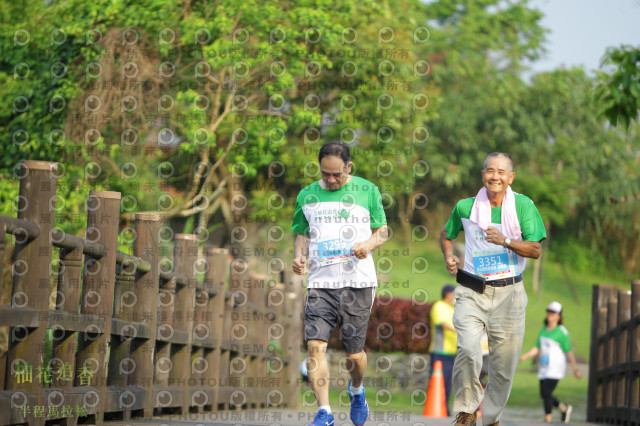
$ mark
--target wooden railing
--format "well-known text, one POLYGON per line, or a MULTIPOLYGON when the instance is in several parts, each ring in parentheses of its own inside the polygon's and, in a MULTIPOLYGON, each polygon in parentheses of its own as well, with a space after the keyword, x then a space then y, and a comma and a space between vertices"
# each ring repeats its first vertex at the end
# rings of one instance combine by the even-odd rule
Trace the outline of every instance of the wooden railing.
POLYGON ((640 280, 632 281, 632 291, 620 290, 616 287, 605 285, 593 285, 590 362, 589 369, 589 385, 587 415, 587 420, 591 422, 640 426, 640 280))
POLYGON ((250 272, 242 259, 230 260, 227 249, 201 247, 197 235, 172 233, 157 214, 139 214, 135 216, 133 256, 117 251, 121 193, 106 191, 91 191, 86 203, 87 215, 86 239, 72 236, 55 227, 57 163, 26 161, 21 164, 18 218, 0 216, 0 269, 4 261, 6 233, 13 235, 15 246, 12 268, 11 306, 0 306, 0 326, 8 327, 8 350, 0 360, 0 424, 54 424, 97 423, 166 414, 183 415, 233 408, 296 407, 298 398, 301 324, 301 287, 299 278, 283 272, 283 284, 250 272), (162 255, 161 249, 173 242, 173 258, 162 255), (59 258, 53 259, 53 247, 59 247, 59 258))

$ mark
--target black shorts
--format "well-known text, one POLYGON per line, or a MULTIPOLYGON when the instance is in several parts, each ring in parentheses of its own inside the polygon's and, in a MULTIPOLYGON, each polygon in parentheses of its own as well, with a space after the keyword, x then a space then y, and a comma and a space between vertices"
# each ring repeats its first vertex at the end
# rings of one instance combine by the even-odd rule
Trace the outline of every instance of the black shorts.
POLYGON ((340 325, 340 334, 343 347, 346 353, 351 354, 360 353, 364 348, 368 324, 375 293, 375 287, 359 288, 348 287, 339 289, 317 289, 313 288, 308 290, 304 319, 305 325, 305 341, 315 339, 328 342, 331 334, 336 325, 340 325))

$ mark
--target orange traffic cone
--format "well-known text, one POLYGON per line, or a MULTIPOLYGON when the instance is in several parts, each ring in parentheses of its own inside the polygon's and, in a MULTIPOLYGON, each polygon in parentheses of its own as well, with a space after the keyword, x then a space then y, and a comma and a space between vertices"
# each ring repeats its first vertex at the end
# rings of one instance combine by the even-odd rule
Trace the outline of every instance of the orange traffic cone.
POLYGON ((434 364, 433 373, 431 377, 427 397, 423 412, 423 416, 437 418, 442 418, 447 417, 447 413, 445 391, 444 378, 442 374, 442 362, 437 360, 434 364))

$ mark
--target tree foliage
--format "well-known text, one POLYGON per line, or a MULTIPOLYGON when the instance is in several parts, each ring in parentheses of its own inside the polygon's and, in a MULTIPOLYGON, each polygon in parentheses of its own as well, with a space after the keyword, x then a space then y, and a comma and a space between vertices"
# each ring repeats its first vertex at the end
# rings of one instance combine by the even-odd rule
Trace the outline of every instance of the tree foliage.
POLYGON ((636 218, 638 210, 640 145, 636 133, 622 134, 602 123, 601 117, 604 106, 593 94, 596 82, 579 69, 562 70, 536 75, 529 84, 521 79, 522 63, 541 54, 544 31, 539 25, 540 14, 527 8, 526 3, 506 4, 502 9, 494 2, 468 4, 441 1, 432 3, 428 12, 437 17, 438 34, 444 41, 436 47, 442 66, 434 68, 434 80, 442 99, 435 118, 429 122, 434 153, 430 179, 423 183, 428 193, 449 208, 461 197, 474 196, 479 189, 482 161, 488 152, 501 151, 512 153, 516 166, 515 190, 529 195, 536 203, 545 221, 558 258, 568 262, 576 252, 563 250, 568 246, 581 248, 591 258, 605 255, 613 269, 622 269, 628 275, 638 271, 638 242, 640 234, 636 218), (511 31, 519 33, 518 37, 498 37, 511 31))
POLYGON ((137 211, 161 211, 178 232, 215 232, 219 243, 256 244, 251 240, 265 224, 285 236, 298 190, 320 177, 316 160, 319 147, 326 141, 343 141, 352 147, 355 173, 379 184, 389 220, 400 225, 409 239, 413 224, 439 228, 455 200, 478 192, 481 162, 489 151, 509 151, 517 162, 514 189, 535 199, 557 248, 581 246, 585 251, 602 253, 629 274, 639 271, 638 259, 639 144, 633 121, 638 108, 638 49, 612 50, 608 57, 614 74, 601 76, 595 98, 596 81, 578 69, 542 73, 525 83, 521 76, 527 62, 534 60, 544 51, 545 31, 540 25, 541 14, 525 1, 472 0, 404 1, 252 1, 87 0, 3 2, 0 6, 0 95, 7 101, 0 105, 0 196, 3 214, 11 214, 17 190, 16 163, 25 158, 62 162, 65 166, 59 190, 67 204, 59 207, 57 222, 72 232, 84 228, 83 205, 89 189, 108 189, 123 192, 122 220, 126 225, 137 211), (613 122, 631 130, 623 134, 601 122, 602 112, 613 122))
POLYGON ((640 107, 640 49, 629 46, 608 49, 603 59, 603 64, 611 73, 599 72, 600 83, 598 89, 598 94, 603 106, 603 113, 612 125, 619 125, 627 131, 631 122, 637 120, 640 107))
MULTIPOLYGON (((221 220, 230 228, 275 213, 269 210, 281 197, 320 177, 312 163, 323 140, 342 140, 355 148, 356 169, 361 176, 386 176, 388 208, 401 198, 408 206, 414 166, 423 167, 419 152, 424 146, 429 132, 418 124, 431 114, 427 82, 429 63, 423 60, 430 31, 414 17, 425 12, 419 3, 404 5, 401 16, 388 3, 315 1, 292 3, 272 2, 186 2, 182 5, 155 0, 136 2, 87 2, 77 0, 46 5, 34 0, 30 5, 36 12, 27 16, 17 7, 11 12, 16 20, 6 33, 26 28, 43 38, 52 31, 65 34, 68 71, 62 79, 68 91, 58 97, 67 107, 53 115, 44 102, 21 113, 5 115, 4 129, 8 135, 29 128, 29 143, 13 144, 4 159, 7 169, 24 156, 71 161, 80 166, 91 164, 84 178, 90 186, 100 185, 131 195, 138 209, 162 210, 169 217, 195 218, 200 231, 221 220), (56 144, 46 145, 47 121, 63 128, 56 144), (395 159, 387 172, 380 169, 377 159, 391 152, 395 159), (35 22, 46 16, 48 25, 37 27, 35 22)), ((38 77, 3 89, 10 98, 31 90, 30 84, 45 88, 30 99, 51 99, 57 92, 43 71, 38 77)), ((38 45, 47 51, 41 65, 44 71, 59 53, 44 41, 38 45)), ((288 200, 277 217, 289 216, 293 207, 288 200)), ((2 68, 7 69, 19 60, 6 57, 2 68)), ((29 56, 30 40, 17 55, 29 56)))

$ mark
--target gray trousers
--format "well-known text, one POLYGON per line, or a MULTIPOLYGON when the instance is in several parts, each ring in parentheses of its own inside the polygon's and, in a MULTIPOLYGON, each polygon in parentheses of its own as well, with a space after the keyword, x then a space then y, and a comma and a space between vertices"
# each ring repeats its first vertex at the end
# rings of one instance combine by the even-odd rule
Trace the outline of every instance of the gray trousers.
POLYGON ((459 285, 454 292, 456 301, 453 322, 458 334, 457 339, 458 350, 453 371, 454 413, 465 412, 474 414, 483 400, 483 424, 488 425, 500 420, 501 414, 508 400, 522 347, 525 328, 525 316, 528 299, 522 282, 502 287, 487 286, 484 295, 459 285), (489 359, 489 382, 484 392, 479 379, 482 366, 482 350, 480 342, 486 325, 490 352, 489 359))

